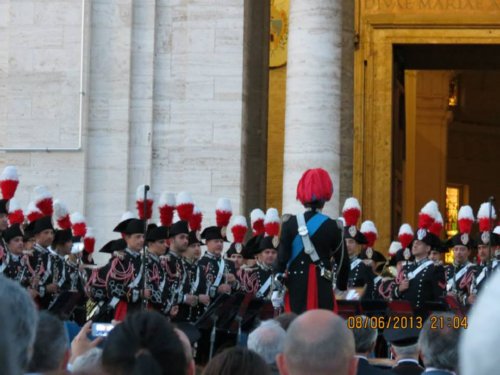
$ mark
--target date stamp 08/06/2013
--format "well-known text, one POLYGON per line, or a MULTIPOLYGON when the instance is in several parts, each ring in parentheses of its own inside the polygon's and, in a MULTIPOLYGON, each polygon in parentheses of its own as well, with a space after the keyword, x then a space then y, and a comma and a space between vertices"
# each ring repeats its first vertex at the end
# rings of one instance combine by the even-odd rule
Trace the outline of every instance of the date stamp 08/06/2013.
MULTIPOLYGON (((347 325, 349 329, 353 329, 370 328, 379 330, 383 330, 387 328, 398 329, 421 329, 426 321, 420 316, 400 315, 390 316, 375 316, 365 319, 365 317, 359 315, 357 316, 351 316, 347 318, 347 325)), ((467 329, 468 324, 466 315, 462 316, 455 315, 449 317, 437 315, 432 315, 428 318, 430 326, 430 329, 467 329)))

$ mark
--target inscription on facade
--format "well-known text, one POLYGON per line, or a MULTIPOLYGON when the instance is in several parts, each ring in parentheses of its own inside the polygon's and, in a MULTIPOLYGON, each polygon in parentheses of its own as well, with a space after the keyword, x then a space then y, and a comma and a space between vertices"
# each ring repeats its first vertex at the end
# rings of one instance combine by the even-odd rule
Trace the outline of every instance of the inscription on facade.
POLYGON ((500 10, 500 0, 362 0, 365 5, 365 10, 374 12, 387 11, 437 11, 485 11, 500 10))

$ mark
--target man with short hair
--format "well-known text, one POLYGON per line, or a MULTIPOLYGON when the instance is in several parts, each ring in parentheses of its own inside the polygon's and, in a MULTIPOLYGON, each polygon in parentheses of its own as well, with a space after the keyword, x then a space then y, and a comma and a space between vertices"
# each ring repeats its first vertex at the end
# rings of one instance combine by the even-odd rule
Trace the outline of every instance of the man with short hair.
POLYGON ((126 314, 136 312, 141 309, 142 298, 151 298, 151 291, 146 289, 142 292, 141 254, 144 244, 144 221, 139 219, 131 219, 127 224, 124 231, 126 246, 123 256, 111 258, 103 271, 106 275, 107 285, 106 283, 107 294, 110 299, 109 305, 114 311, 114 319, 120 321, 124 320, 126 314))
POLYGON ((156 310, 161 311, 164 305, 166 290, 169 286, 161 262, 160 257, 166 253, 168 236, 168 229, 163 226, 158 226, 154 224, 149 224, 146 235, 147 251, 146 274, 146 289, 151 291, 151 295, 149 299, 149 304, 156 310))
POLYGON ((473 280, 475 276, 476 270, 474 266, 469 260, 472 248, 476 247, 474 241, 469 237, 468 233, 458 233, 447 241, 447 246, 453 247, 453 264, 445 266, 445 271, 447 282, 447 292, 455 297, 459 303, 465 306, 472 300, 470 299, 473 280))
POLYGON ((12 341, 9 346, 13 349, 12 355, 15 357, 16 367, 26 370, 32 355, 38 321, 38 316, 35 305, 30 295, 19 285, 15 282, 6 278, 0 274, 0 309, 2 316, 8 318, 9 324, 6 324, 7 331, 1 334, 15 338, 15 346, 12 341))
POLYGON ((311 310, 296 318, 288 329, 283 353, 277 355, 277 363, 281 375, 308 375, 312 374, 319 375, 355 375, 357 370, 357 360, 355 356, 355 349, 353 333, 347 328, 345 320, 328 310, 311 310))
POLYGON ((450 313, 437 313, 430 316, 424 324, 420 333, 418 343, 422 360, 426 369, 422 374, 429 375, 447 375, 454 374, 458 368, 458 345, 461 334, 463 330, 457 326, 454 326, 456 317, 450 313))
POLYGON ((463 333, 460 339, 459 348, 460 375, 489 375, 498 373, 498 354, 500 346, 500 305, 498 302, 500 299, 500 271, 492 275, 481 291, 475 304, 468 315, 467 328, 463 333))
MULTIPOLYGON (((23 240, 23 234, 19 224, 14 224, 1 233, 6 245, 6 254, 3 262, 0 266, 0 270, 3 270, 3 274, 7 277, 16 281, 26 288, 30 287, 30 283, 29 272, 27 267, 28 257, 23 254, 24 245, 23 240)), ((36 291, 29 289, 33 291, 33 297, 36 297, 36 291)))
POLYGON ((32 287, 37 290, 40 298, 37 301, 41 309, 47 309, 51 301, 53 296, 58 290, 58 286, 52 279, 52 257, 49 248, 54 239, 54 229, 50 216, 46 216, 34 221, 28 225, 27 230, 32 232, 35 237, 34 251, 29 260, 32 273, 30 276, 32 281, 32 287))
POLYGON ((445 275, 443 267, 434 265, 434 262, 428 259, 428 255, 431 249, 440 247, 440 241, 438 237, 425 229, 419 229, 412 244, 412 253, 415 257, 415 262, 408 267, 400 271, 404 273, 401 278, 401 282, 395 286, 392 292, 392 298, 397 299, 408 300, 411 304, 413 308, 422 309, 427 301, 435 302, 445 295, 446 287, 445 275))
POLYGON ((211 226, 204 229, 201 236, 205 241, 207 247, 207 251, 200 259, 198 263, 204 272, 206 278, 208 293, 211 298, 215 298, 219 294, 225 293, 229 294, 234 290, 238 290, 240 285, 235 276, 236 271, 234 265, 231 261, 225 260, 222 256, 224 238, 219 227, 215 226, 211 226))
POLYGON ((357 375, 376 375, 391 374, 390 372, 382 370, 372 365, 368 362, 368 357, 374 350, 377 338, 377 330, 370 325, 370 319, 366 316, 362 315, 355 318, 360 322, 360 328, 355 327, 351 329, 353 333, 354 337, 356 357, 358 358, 358 366, 357 375))
POLYGON ((189 242, 189 234, 188 223, 185 221, 179 221, 170 226, 169 237, 169 251, 166 257, 166 262, 163 263, 169 285, 168 295, 166 301, 164 312, 169 314, 174 306, 178 306, 173 310, 179 310, 175 315, 174 320, 179 321, 186 321, 190 319, 190 313, 193 308, 197 307, 200 302, 199 298, 192 289, 190 276, 183 257, 188 248, 189 242))
POLYGON ((258 236, 249 240, 246 246, 246 251, 251 252, 257 260, 255 267, 249 268, 242 268, 238 273, 238 277, 241 283, 241 287, 243 291, 254 294, 258 298, 270 299, 274 288, 273 271, 273 266, 276 264, 278 243, 274 242, 273 244, 273 236, 258 236))
POLYGON ((43 311, 39 314, 39 319, 34 346, 33 356, 28 367, 29 372, 34 373, 42 373, 61 370, 66 370, 70 355, 69 340, 63 322, 49 312, 43 311))
POLYGON ((284 345, 286 334, 285 330, 281 327, 279 323, 273 320, 263 321, 254 331, 249 334, 247 344, 248 349, 252 350, 261 356, 270 368, 272 374, 278 374, 279 372, 276 363, 276 359, 277 355, 283 352, 284 345))
POLYGON ((419 335, 419 331, 417 328, 411 327, 404 329, 400 327, 391 326, 384 329, 384 338, 390 345, 390 350, 397 364, 392 369, 393 373, 404 375, 420 375, 425 369, 419 365, 419 350, 417 342, 419 335))

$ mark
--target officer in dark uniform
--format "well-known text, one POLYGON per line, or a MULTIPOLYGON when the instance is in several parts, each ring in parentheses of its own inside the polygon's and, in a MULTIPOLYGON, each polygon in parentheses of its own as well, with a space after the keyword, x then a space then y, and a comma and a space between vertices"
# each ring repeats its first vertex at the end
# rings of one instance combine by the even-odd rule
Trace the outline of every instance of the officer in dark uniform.
POLYGON ((47 309, 52 299, 53 294, 57 293, 58 289, 57 284, 52 281, 52 258, 51 253, 48 248, 52 244, 54 237, 54 230, 50 216, 45 216, 28 224, 27 230, 32 232, 35 237, 35 242, 33 254, 29 257, 29 267, 32 286, 38 293, 39 298, 36 301, 41 309, 47 309))
POLYGON ((141 295, 142 285, 141 281, 142 277, 141 251, 144 245, 144 221, 139 219, 132 219, 127 224, 124 233, 127 246, 124 251, 123 256, 112 258, 104 268, 103 266, 103 271, 106 275, 107 285, 106 283, 107 295, 110 300, 109 305, 114 311, 114 319, 119 321, 123 320, 128 313, 132 313, 141 310, 142 297, 150 298, 150 291, 144 290, 145 296, 141 295))
POLYGON ((349 256, 350 263, 350 267, 348 281, 348 288, 364 288, 364 292, 360 297, 365 300, 375 299, 376 295, 375 283, 374 281, 376 276, 373 271, 371 266, 368 266, 359 256, 360 250, 360 246, 367 243, 365 236, 354 226, 344 227, 344 236, 346 243, 347 252, 349 256))
MULTIPOLYGON (((500 236, 495 233, 490 234, 486 231, 479 233, 476 240, 477 244, 479 263, 476 267, 476 276, 473 285, 475 292, 479 292, 485 284, 486 280, 490 277, 492 273, 499 269, 498 265, 500 261, 490 256, 490 247, 492 249, 500 245, 500 236)), ((475 296, 470 302, 473 303, 475 300, 475 296)))
POLYGON ((160 259, 161 256, 165 255, 167 249, 168 229, 163 226, 158 226, 154 224, 149 224, 146 236, 147 250, 146 273, 145 272, 146 279, 145 288, 151 291, 151 295, 148 302, 149 307, 160 312, 164 306, 165 299, 169 285, 163 268, 160 259))
POLYGON ((1 233, 6 244, 4 261, 0 266, 0 270, 3 270, 3 274, 7 277, 17 281, 22 286, 26 288, 30 287, 30 279, 27 265, 28 257, 23 254, 24 243, 23 242, 23 233, 19 224, 14 224, 1 233))
POLYGON ((199 260, 198 265, 202 269, 206 279, 208 293, 210 298, 214 299, 220 294, 225 293, 229 294, 239 289, 240 285, 236 277, 236 271, 234 263, 222 257, 223 242, 226 240, 222 235, 220 227, 212 226, 204 229, 201 236, 205 241, 207 247, 207 251, 199 260))
POLYGON ((453 264, 444 266, 447 284, 447 292, 455 297, 460 304, 465 305, 469 304, 469 296, 474 293, 474 281, 477 269, 469 260, 471 254, 471 250, 475 247, 475 243, 468 233, 458 233, 447 241, 446 246, 448 248, 453 246, 454 260, 453 264))
POLYGON ((52 244, 53 253, 50 253, 52 269, 51 267, 52 280, 57 286, 57 292, 52 297, 50 305, 54 304, 60 293, 70 288, 70 280, 67 274, 67 265, 65 257, 71 253, 72 244, 72 233, 71 229, 67 229, 63 230, 55 230, 54 240, 52 244))
POLYGON ((415 239, 412 246, 412 253, 415 257, 415 263, 411 264, 407 269, 400 271, 408 273, 399 276, 400 283, 394 287, 392 295, 394 299, 408 300, 415 309, 423 309, 425 302, 439 302, 446 292, 446 281, 443 267, 434 265, 434 262, 427 258, 431 248, 441 248, 441 242, 437 236, 425 229, 421 228, 417 232, 415 239))
POLYGON ((261 235, 252 238, 245 246, 245 250, 251 252, 257 259, 255 267, 243 268, 238 272, 238 277, 241 283, 241 290, 247 293, 252 293, 258 298, 270 299, 274 286, 273 273, 277 257, 278 243, 273 236, 267 236, 261 235))
POLYGON ((0 263, 1 261, 2 255, 5 255, 6 243, 3 237, 2 236, 3 231, 5 231, 8 227, 8 204, 9 200, 5 199, 0 199, 0 263))
POLYGON ((189 234, 188 223, 185 221, 178 221, 171 226, 169 230, 169 235, 170 249, 163 264, 169 285, 164 312, 171 315, 175 321, 187 321, 190 317, 191 308, 196 307, 199 303, 199 297, 192 292, 190 275, 183 257, 188 248, 189 240, 189 234))
POLYGON ((285 311, 299 314, 310 309, 321 308, 334 310, 334 287, 346 290, 349 267, 349 260, 343 242, 342 235, 343 231, 336 221, 321 213, 325 203, 331 199, 333 192, 333 186, 327 171, 318 168, 306 171, 298 183, 297 192, 297 197, 306 209, 304 216, 307 228, 302 228, 302 234, 307 234, 317 253, 319 260, 313 261, 310 255, 305 252, 299 230, 297 216, 291 216, 283 222, 278 253, 278 263, 277 272, 282 273, 286 271, 286 284, 288 291, 285 297, 285 311), (333 271, 332 257, 336 266, 335 273, 333 271))
POLYGON ((201 256, 201 245, 203 245, 202 241, 198 238, 199 232, 193 230, 189 232, 188 245, 187 251, 183 255, 185 267, 189 275, 190 287, 190 293, 198 297, 198 304, 195 306, 190 306, 187 319, 189 321, 196 321, 203 313, 206 307, 210 302, 210 298, 207 293, 207 285, 205 275, 198 263, 198 261, 201 256))

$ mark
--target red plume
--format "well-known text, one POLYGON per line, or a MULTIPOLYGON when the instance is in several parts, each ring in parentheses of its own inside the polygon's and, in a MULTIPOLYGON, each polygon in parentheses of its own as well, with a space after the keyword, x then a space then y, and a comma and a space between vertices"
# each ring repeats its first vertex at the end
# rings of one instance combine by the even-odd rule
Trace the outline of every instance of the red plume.
POLYGON ((400 228, 398 236, 398 239, 401 244, 402 248, 404 249, 408 248, 410 244, 413 240, 414 236, 413 230, 409 224, 403 224, 400 228))
POLYGON ((264 224, 265 232, 267 236, 277 236, 279 235, 280 227, 280 219, 278 211, 276 208, 269 208, 266 213, 264 224))
POLYGON ((435 220, 432 224, 429 229, 429 231, 438 237, 440 237, 442 229, 443 229, 443 219, 441 214, 438 210, 437 215, 437 216, 435 220))
POLYGON ((7 166, 5 168, 0 176, 0 188, 2 195, 3 199, 8 200, 12 199, 17 189, 19 182, 19 180, 16 167, 12 166, 7 166))
POLYGON ((490 225, 494 225, 494 221, 496 218, 496 213, 494 207, 490 207, 490 202, 485 202, 487 203, 482 203, 478 212, 477 217, 479 222, 479 226, 480 232, 485 232, 490 230, 490 225), (490 217, 490 209, 491 211, 491 217, 492 221, 490 223, 489 215, 490 217))
POLYGON ((175 208, 175 195, 172 193, 163 192, 160 198, 159 207, 160 221, 163 226, 168 227, 172 225, 173 220, 173 216, 175 208))
POLYGON ((35 204, 45 216, 52 216, 53 212, 53 205, 52 196, 45 186, 38 186, 34 188, 35 196, 35 204))
POLYGON ((144 197, 145 185, 141 185, 137 188, 136 193, 136 208, 138 212, 140 220, 149 220, 152 216, 152 212, 153 200, 149 198, 149 192, 146 196, 146 212, 144 212, 144 197))
POLYGON ((31 223, 45 216, 36 206, 34 202, 30 202, 27 209, 27 213, 26 216, 29 222, 31 223))
POLYGON ((458 216, 458 224, 460 233, 465 233, 470 234, 472 230, 472 228, 474 221, 474 217, 472 208, 469 206, 462 206, 459 211, 458 216))
POLYGON ((263 211, 262 210, 257 208, 257 209, 252 210, 250 215, 253 234, 255 236, 265 233, 264 223, 265 219, 265 215, 263 211))
POLYGON ((8 218, 9 222, 10 225, 17 224, 22 224, 24 221, 24 214, 19 204, 15 198, 12 198, 9 202, 8 218))
POLYGON ((63 230, 70 229, 71 227, 71 223, 68 209, 67 208, 63 202, 57 199, 56 199, 53 204, 54 210, 54 217, 56 221, 59 228, 63 230))
POLYGON ((296 199, 304 204, 316 201, 321 201, 326 202, 330 200, 333 194, 333 186, 332 181, 327 171, 321 168, 319 168, 306 170, 297 184, 297 190, 296 199))
POLYGON ((353 197, 346 199, 343 207, 342 214, 344 218, 345 222, 345 226, 349 227, 352 226, 356 226, 357 223, 361 215, 361 208, 357 199, 353 197))
POLYGON ((436 202, 434 201, 430 201, 423 207, 419 213, 418 226, 419 228, 428 229, 429 229, 436 219, 438 212, 438 206, 436 202))
POLYGON ((244 239, 245 236, 248 229, 246 218, 243 216, 236 216, 234 219, 233 224, 231 228, 231 230, 233 237, 233 242, 236 243, 243 243, 244 239))
POLYGON ((367 244, 365 245, 369 248, 373 248, 374 244, 378 237, 378 232, 373 222, 369 220, 363 222, 360 228, 360 232, 365 236, 367 240, 367 244))
POLYGON ((193 213, 194 207, 194 203, 192 199, 190 194, 186 192, 179 192, 176 198, 176 206, 177 210, 180 220, 187 221, 189 221, 190 218, 193 213))
POLYGON ((72 228, 73 234, 76 237, 84 237, 87 231, 87 229, 85 219, 82 214, 78 213, 80 212, 76 212, 72 214, 71 213, 70 219, 72 224, 72 228))
POLYGON ((197 231, 201 230, 201 225, 203 217, 203 215, 199 208, 195 206, 193 210, 193 212, 189 220, 189 226, 192 231, 197 231))
POLYGON ((232 209, 230 200, 226 198, 220 198, 217 203, 216 208, 216 222, 217 226, 221 228, 226 227, 228 226, 230 219, 232 215, 232 209))
POLYGON ((86 252, 90 254, 94 252, 95 244, 95 238, 93 234, 92 228, 88 227, 90 228, 87 228, 87 232, 85 236, 83 241, 84 245, 84 249, 86 252))

